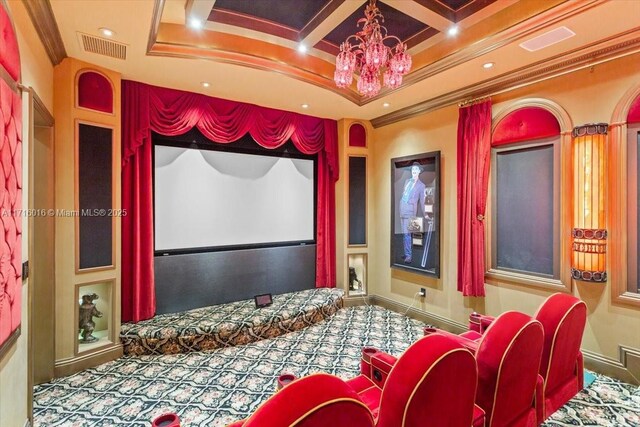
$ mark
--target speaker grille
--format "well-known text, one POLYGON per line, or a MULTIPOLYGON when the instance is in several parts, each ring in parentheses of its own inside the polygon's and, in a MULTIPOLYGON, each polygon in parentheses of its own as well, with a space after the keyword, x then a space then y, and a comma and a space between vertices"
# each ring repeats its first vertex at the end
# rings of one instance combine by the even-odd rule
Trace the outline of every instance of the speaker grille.
POLYGON ((127 52, 127 45, 110 40, 82 33, 78 33, 82 47, 85 52, 95 53, 101 55, 108 56, 113 58, 125 60, 127 52))
POLYGON ((560 42, 576 35, 574 32, 568 28, 563 26, 528 40, 520 44, 519 46, 526 50, 531 52, 539 50, 560 42))

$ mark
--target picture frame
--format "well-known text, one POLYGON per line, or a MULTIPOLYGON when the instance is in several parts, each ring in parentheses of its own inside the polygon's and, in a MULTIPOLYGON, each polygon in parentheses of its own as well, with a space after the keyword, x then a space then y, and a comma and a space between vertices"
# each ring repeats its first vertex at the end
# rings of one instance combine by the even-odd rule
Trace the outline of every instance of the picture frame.
POLYGON ((435 151, 391 159, 391 207, 390 248, 390 267, 437 278, 440 278, 440 159, 441 155, 440 151, 435 151))

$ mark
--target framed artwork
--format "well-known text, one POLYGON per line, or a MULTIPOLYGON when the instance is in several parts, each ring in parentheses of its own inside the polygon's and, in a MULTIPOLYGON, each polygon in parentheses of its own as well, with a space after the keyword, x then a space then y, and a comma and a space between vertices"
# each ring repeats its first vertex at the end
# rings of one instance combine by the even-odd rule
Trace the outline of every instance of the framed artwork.
POLYGON ((440 151, 437 151, 391 159, 391 211, 390 262, 391 267, 440 278, 440 151))

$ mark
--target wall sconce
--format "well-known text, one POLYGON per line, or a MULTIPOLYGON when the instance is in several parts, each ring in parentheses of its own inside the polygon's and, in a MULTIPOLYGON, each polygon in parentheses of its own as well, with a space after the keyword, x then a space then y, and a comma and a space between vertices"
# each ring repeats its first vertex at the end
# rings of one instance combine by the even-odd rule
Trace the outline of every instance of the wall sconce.
POLYGON ((580 126, 573 129, 574 205, 574 217, 572 233, 573 240, 572 249, 572 266, 571 271, 573 279, 584 281, 599 282, 606 282, 607 278, 606 267, 606 242, 607 238, 605 206, 606 164, 606 144, 608 125, 603 123, 580 126))

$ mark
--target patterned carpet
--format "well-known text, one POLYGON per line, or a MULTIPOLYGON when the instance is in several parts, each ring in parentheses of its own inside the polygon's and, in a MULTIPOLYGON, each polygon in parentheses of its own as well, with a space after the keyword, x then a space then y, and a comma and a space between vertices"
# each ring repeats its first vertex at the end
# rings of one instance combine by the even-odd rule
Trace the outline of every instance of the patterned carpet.
POLYGON ((158 315, 151 319, 135 323, 124 323, 121 328, 120 338, 126 355, 161 354, 172 354, 211 350, 219 348, 246 344, 264 339, 271 338, 302 329, 328 318, 343 306, 343 291, 338 289, 319 288, 273 296, 273 305, 257 309, 253 299, 196 309, 178 313, 158 315))
MULTIPOLYGON (((190 354, 130 356, 36 387, 34 401, 34 426, 150 426, 150 420, 167 411, 179 413, 183 427, 198 426, 224 426, 230 422, 247 416, 274 392, 276 375, 285 371, 300 375, 321 371, 333 373, 346 379, 358 374, 360 348, 365 345, 374 346, 397 356, 412 342, 421 337, 424 324, 378 307, 355 307, 340 310, 329 319, 299 331, 242 346, 190 354)), ((597 426, 640 427, 640 392, 638 388, 598 375, 596 381, 550 419, 544 426, 597 426)))

